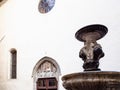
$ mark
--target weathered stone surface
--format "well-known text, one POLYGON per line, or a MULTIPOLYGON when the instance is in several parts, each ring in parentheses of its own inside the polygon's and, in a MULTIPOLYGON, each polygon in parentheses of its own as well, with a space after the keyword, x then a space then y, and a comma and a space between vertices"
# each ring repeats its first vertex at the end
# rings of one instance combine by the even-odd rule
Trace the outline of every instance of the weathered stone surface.
POLYGON ((84 70, 84 72, 70 74, 62 77, 63 85, 66 90, 120 90, 120 72, 106 71, 99 71, 100 69, 98 68, 99 64, 99 59, 103 57, 104 55, 104 51, 103 53, 101 45, 96 42, 97 40, 102 38, 107 32, 108 31, 106 27, 102 25, 92 25, 84 27, 78 31, 77 32, 75 35, 75 36, 79 41, 83 41, 84 42, 84 46, 80 51, 79 56, 84 62, 83 66, 84 70))
POLYGON ((67 75, 66 75, 62 77, 63 83, 64 88, 66 88, 66 90, 120 90, 120 72, 116 72, 104 71, 87 71, 85 72, 75 73, 67 75))
POLYGON ((104 51, 103 53, 101 45, 97 43, 97 40, 100 39, 105 36, 105 35, 108 31, 107 27, 103 26, 105 25, 96 24, 95 25, 91 25, 84 27, 77 31, 75 35, 76 39, 78 39, 80 41, 84 42, 84 47, 80 50, 79 55, 80 59, 81 57, 84 62, 83 67, 85 72, 86 71, 96 71, 101 70, 97 67, 99 66, 99 62, 100 58, 102 58, 104 55, 104 51))
POLYGON ((86 41, 85 37, 88 36, 90 36, 93 35, 91 36, 97 40, 101 39, 102 38, 107 34, 108 30, 109 29, 105 26, 100 24, 92 24, 94 25, 89 25, 82 28, 78 30, 75 34, 76 39, 80 41, 85 42, 86 41))

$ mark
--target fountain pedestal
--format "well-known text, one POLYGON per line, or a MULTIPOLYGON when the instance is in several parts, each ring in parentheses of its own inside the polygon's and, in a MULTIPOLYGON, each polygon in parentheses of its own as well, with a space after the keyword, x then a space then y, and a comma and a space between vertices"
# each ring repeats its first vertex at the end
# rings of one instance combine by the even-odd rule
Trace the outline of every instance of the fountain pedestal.
POLYGON ((99 64, 99 60, 104 56, 104 51, 103 53, 101 45, 96 42, 98 40, 105 36, 108 30, 106 26, 95 24, 97 25, 91 25, 84 27, 76 32, 75 37, 80 41, 84 42, 84 46, 80 51, 79 56, 84 62, 83 66, 84 72, 74 73, 66 75, 62 77, 63 85, 66 90, 120 90, 120 72, 108 71, 100 71, 99 67, 98 69, 99 64))

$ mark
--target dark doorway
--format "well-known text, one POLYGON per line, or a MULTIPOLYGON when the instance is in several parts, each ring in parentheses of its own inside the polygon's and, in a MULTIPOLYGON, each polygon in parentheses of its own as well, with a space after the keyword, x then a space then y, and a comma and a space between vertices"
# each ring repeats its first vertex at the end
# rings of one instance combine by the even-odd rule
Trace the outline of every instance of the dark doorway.
POLYGON ((36 83, 37 87, 37 90, 58 90, 57 87, 58 89, 57 81, 55 77, 51 77, 49 78, 38 78, 37 83, 36 81, 37 85, 36 83))

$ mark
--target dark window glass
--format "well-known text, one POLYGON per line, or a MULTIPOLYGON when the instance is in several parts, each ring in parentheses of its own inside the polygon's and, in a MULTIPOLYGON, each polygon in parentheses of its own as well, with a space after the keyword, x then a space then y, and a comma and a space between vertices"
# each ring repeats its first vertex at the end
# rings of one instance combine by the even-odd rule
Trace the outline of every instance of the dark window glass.
POLYGON ((38 84, 39 87, 45 87, 46 85, 46 84, 45 80, 38 80, 37 84, 38 84))
POLYGON ((17 77, 17 52, 14 48, 14 50, 11 50, 11 79, 16 79, 17 77))
POLYGON ((49 86, 56 86, 56 80, 54 79, 49 79, 49 86))
POLYGON ((39 78, 37 82, 37 90, 57 90, 57 82, 56 78, 39 78))

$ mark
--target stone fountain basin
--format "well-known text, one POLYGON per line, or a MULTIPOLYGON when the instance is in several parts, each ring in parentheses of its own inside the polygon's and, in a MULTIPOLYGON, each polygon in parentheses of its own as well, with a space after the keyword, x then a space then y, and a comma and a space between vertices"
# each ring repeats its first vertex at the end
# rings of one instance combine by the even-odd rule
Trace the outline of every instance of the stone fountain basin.
POLYGON ((120 72, 106 71, 84 71, 86 72, 75 73, 66 75, 62 77, 63 85, 66 90, 120 90, 120 72))

